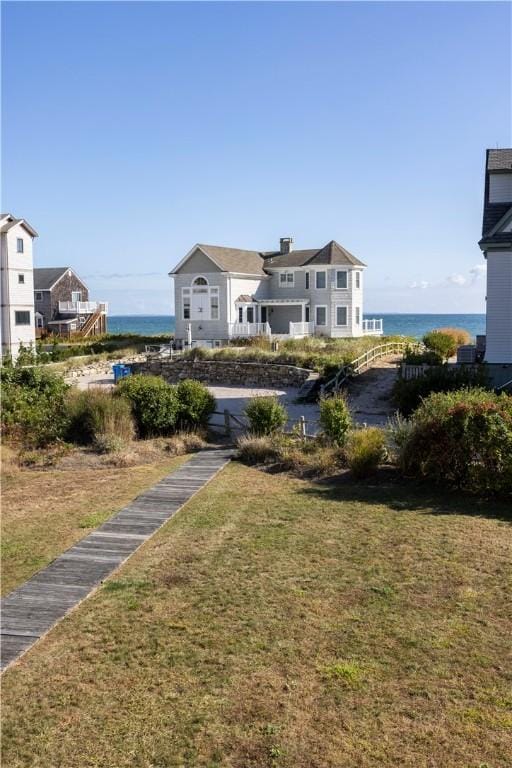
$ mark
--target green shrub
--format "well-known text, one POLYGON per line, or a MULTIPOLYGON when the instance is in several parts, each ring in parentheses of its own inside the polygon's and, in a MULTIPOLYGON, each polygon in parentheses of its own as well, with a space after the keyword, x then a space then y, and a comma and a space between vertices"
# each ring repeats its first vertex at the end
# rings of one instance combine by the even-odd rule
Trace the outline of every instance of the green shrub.
POLYGON ((122 379, 116 387, 115 394, 120 397, 126 398, 130 403, 137 430, 140 437, 144 437, 171 434, 175 429, 178 418, 180 405, 176 387, 169 384, 158 376, 134 375, 122 379))
POLYGON ((288 415, 284 406, 280 403, 276 397, 268 396, 253 397, 246 406, 245 413, 249 421, 249 430, 251 434, 261 436, 266 435, 270 435, 278 430, 283 428, 287 421, 288 415))
POLYGON ((422 402, 412 418, 412 427, 399 448, 400 465, 406 474, 475 493, 497 493, 512 494, 512 397, 505 394, 497 395, 482 389, 464 389, 452 392, 432 394, 422 402))
POLYGON ((110 391, 106 391, 99 388, 94 388, 84 391, 74 391, 69 393, 68 402, 68 420, 67 437, 69 441, 85 445, 94 444, 102 452, 111 452, 114 448, 107 449, 108 444, 119 446, 114 450, 118 450, 122 445, 134 437, 134 424, 130 404, 127 399, 114 397, 110 391))
POLYGON ((26 448, 35 448, 47 445, 63 438, 67 425, 66 394, 69 388, 62 377, 38 367, 23 368, 9 367, 1 369, 2 399, 2 411, 1 420, 3 433, 11 438, 20 440, 26 448))
POLYGON ((345 451, 348 465, 355 477, 360 478, 365 478, 375 473, 381 463, 385 460, 387 455, 386 446, 386 439, 384 431, 375 426, 353 431, 349 435, 345 451))
POLYGON ((440 331, 431 331, 423 336, 423 342, 427 348, 440 356, 443 360, 447 360, 456 353, 457 343, 454 337, 451 333, 444 333, 440 331))
POLYGON ((410 365, 419 365, 423 364, 434 365, 439 365, 443 363, 443 358, 437 352, 430 350, 419 352, 417 349, 407 348, 403 357, 403 362, 410 365))
POLYGON ((348 431, 351 427, 352 421, 346 398, 342 394, 337 394, 331 397, 323 398, 320 402, 320 424, 324 433, 331 443, 339 447, 343 447, 346 442, 348 431))
POLYGON ((486 382, 486 373, 484 367, 475 368, 462 366, 452 367, 441 365, 427 370, 423 376, 415 379, 407 380, 399 378, 395 383, 392 394, 393 400, 401 413, 406 416, 410 415, 420 404, 422 400, 430 394, 436 392, 447 392, 465 388, 484 386, 486 382))
POLYGON ((182 429, 196 428, 198 426, 207 426, 210 416, 215 410, 216 404, 216 400, 205 385, 198 381, 190 379, 187 379, 180 382, 177 386, 177 395, 179 403, 179 409, 178 418, 179 424, 182 429))

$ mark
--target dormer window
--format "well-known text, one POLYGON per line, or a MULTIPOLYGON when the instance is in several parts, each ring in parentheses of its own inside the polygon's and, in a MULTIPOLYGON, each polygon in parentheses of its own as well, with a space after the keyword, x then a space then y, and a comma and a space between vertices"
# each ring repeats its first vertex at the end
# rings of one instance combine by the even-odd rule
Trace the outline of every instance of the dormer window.
POLYGON ((294 287, 294 272, 281 272, 279 280, 281 287, 294 287))
POLYGON ((194 287, 195 286, 204 286, 208 285, 208 283, 207 279, 201 276, 198 277, 197 276, 193 282, 194 287))

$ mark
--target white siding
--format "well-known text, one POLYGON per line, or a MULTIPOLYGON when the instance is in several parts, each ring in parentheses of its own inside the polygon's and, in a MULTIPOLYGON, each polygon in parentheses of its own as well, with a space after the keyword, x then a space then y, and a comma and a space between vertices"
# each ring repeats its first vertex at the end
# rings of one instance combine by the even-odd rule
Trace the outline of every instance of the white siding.
POLYGON ((486 322, 487 326, 486 333, 486 362, 493 363, 512 363, 512 252, 487 252, 487 307, 486 322))
POLYGON ((491 174, 489 176, 489 203, 499 203, 512 202, 512 173, 491 174))
POLYGON ((10 351, 15 358, 21 342, 26 347, 35 343, 34 313, 33 262, 33 237, 19 224, 1 235, 1 323, 2 351, 10 351), (18 311, 30 312, 30 325, 15 325, 15 313, 18 311), (23 238, 24 244, 24 253, 17 253, 17 238, 23 238), (18 275, 24 274, 24 283, 19 283, 18 275))

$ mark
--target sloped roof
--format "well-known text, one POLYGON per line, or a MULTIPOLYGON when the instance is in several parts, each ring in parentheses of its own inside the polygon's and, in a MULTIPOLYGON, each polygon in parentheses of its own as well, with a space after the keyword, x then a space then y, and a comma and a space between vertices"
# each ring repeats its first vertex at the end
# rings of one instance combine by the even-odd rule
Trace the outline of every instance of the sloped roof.
POLYGON ((282 254, 278 253, 265 255, 265 266, 269 268, 272 267, 283 267, 328 265, 345 266, 367 266, 344 248, 332 239, 328 244, 319 249, 313 249, 298 251, 292 251, 287 254, 282 254))
POLYGON ((198 244, 198 247, 207 255, 224 271, 247 274, 251 274, 264 275, 263 266, 263 261, 261 253, 256 251, 203 244, 198 244))
POLYGON ((34 268, 34 290, 48 290, 71 268, 67 267, 51 267, 47 268, 34 268))
POLYGON ((281 253, 280 251, 264 252, 203 244, 198 244, 189 254, 170 274, 175 274, 198 247, 223 271, 234 273, 258 275, 265 276, 268 269, 275 268, 298 267, 311 265, 367 266, 335 241, 331 240, 328 244, 320 248, 300 250, 293 250, 288 253, 281 253))
POLYGON ((235 301, 235 303, 253 303, 254 301, 254 297, 250 295, 246 294, 241 294, 235 301))
POLYGON ((505 148, 501 149, 491 149, 487 150, 487 170, 492 171, 505 170, 512 171, 512 148, 505 148))
POLYGON ((509 243, 512 239, 512 233, 500 233, 490 234, 499 221, 512 209, 512 202, 507 202, 493 203, 489 202, 489 178, 490 172, 505 171, 512 172, 512 148, 506 148, 504 149, 488 149, 486 155, 486 162, 485 185, 482 227, 482 237, 479 243, 482 248, 486 244, 492 244, 509 243))
POLYGON ((6 213, 2 213, 0 216, 0 232, 7 232, 12 228, 20 224, 27 230, 32 237, 37 237, 38 233, 34 229, 25 219, 20 218, 16 218, 10 214, 6 213))

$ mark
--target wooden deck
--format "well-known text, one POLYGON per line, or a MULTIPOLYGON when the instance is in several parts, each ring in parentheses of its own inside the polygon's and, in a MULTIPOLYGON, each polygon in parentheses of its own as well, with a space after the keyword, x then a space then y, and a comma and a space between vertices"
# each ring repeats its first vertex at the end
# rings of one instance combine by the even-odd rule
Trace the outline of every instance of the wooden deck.
POLYGON ((208 449, 200 452, 175 471, 135 499, 101 526, 58 557, 52 563, 1 600, 1 670, 17 659, 121 565, 198 491, 204 487, 230 460, 232 451, 226 449, 208 449))

